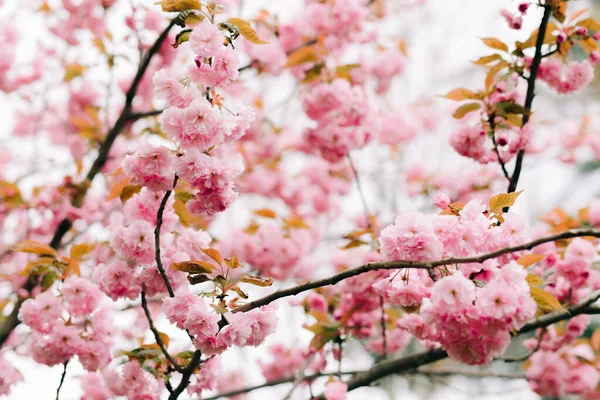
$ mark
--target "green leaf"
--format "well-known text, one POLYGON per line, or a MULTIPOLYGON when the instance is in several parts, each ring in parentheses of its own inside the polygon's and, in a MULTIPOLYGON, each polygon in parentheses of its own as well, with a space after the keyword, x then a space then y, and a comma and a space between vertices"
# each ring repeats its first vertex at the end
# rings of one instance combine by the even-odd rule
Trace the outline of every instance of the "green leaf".
POLYGON ((193 30, 191 29, 184 29, 176 35, 175 41, 172 45, 173 48, 177 48, 183 43, 188 41, 193 30))
POLYGON ((481 108, 481 104, 479 103, 469 103, 461 105, 454 113, 453 116, 456 119, 460 119, 462 118, 469 113, 473 111, 477 110, 481 108))

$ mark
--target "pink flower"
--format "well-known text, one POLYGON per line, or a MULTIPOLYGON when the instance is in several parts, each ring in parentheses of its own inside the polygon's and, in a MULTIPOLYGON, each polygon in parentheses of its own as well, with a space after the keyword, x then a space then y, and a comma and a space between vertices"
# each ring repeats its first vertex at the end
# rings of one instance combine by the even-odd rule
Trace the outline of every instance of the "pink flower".
POLYGON ((591 393, 595 391, 597 386, 600 382, 600 373, 597 368, 591 365, 583 363, 574 368, 570 368, 566 380, 565 393, 580 395, 586 393, 591 393))
POLYGON ((209 58, 215 55, 219 49, 223 48, 224 42, 224 37, 215 25, 206 20, 203 21, 203 22, 195 26, 189 38, 190 49, 198 56, 204 58, 209 58))
POLYGON ((21 375, 14 367, 11 362, 6 359, 0 354, 0 396, 9 396, 12 386, 19 382, 23 380, 21 375))
POLYGON ((80 400, 108 400, 114 395, 108 387, 107 387, 102 378, 102 376, 95 372, 93 373, 89 373, 85 375, 81 378, 81 383, 83 394, 80 400))
POLYGON ((452 275, 444 278, 434 283, 431 290, 431 298, 432 304, 447 313, 458 313, 462 312, 467 308, 473 305, 476 297, 475 290, 475 286, 472 281, 466 278, 460 272, 456 272, 452 275))
POLYGON ((99 286, 100 290, 113 300, 115 301, 120 298, 136 299, 139 295, 141 291, 141 286, 134 274, 134 269, 128 266, 126 262, 122 261, 118 261, 108 264, 100 264, 94 268, 94 280, 99 286))
POLYGON ((200 308, 205 307, 202 300, 197 296, 191 293, 183 293, 185 294, 180 294, 172 298, 168 297, 163 300, 162 310, 169 321, 174 324, 180 329, 184 329, 184 324, 186 320, 188 312, 191 308, 200 308))
POLYGON ((19 311, 19 319, 24 323, 33 329, 40 332, 45 333, 49 332, 61 316, 63 309, 62 301, 50 290, 39 294, 33 299, 26 300, 22 305, 19 311))
POLYGON ((224 315, 229 324, 224 329, 220 331, 218 337, 228 346, 234 345, 240 347, 245 346, 248 339, 252 333, 251 320, 247 318, 243 313, 231 314, 233 313, 229 313, 224 315))
POLYGON ((110 246, 125 258, 137 261, 138 263, 145 264, 152 263, 155 257, 154 250, 154 227, 147 221, 140 220, 132 223, 126 227, 117 227, 111 239, 110 246))
POLYGON ((443 210, 447 208, 449 208, 448 207, 450 203, 450 199, 446 194, 442 193, 439 193, 435 196, 434 201, 434 205, 438 208, 443 210))
POLYGON ((383 258, 388 261, 400 260, 421 261, 441 259, 443 252, 443 245, 434 234, 432 226, 424 215, 417 212, 405 214, 397 218, 394 225, 391 225, 381 231, 379 239, 383 258))
POLYGON ((161 146, 157 147, 148 144, 144 144, 134 155, 127 155, 123 162, 123 170, 131 179, 130 183, 147 187, 154 191, 166 191, 171 189, 173 185, 174 173, 174 158, 170 151, 165 147, 161 146))
POLYGON ((342 400, 346 399, 347 389, 347 385, 340 381, 334 381, 327 384, 325 390, 324 395, 327 400, 342 400))
POLYGON ((188 309, 183 325, 193 336, 206 337, 216 336, 218 329, 218 325, 219 317, 207 309, 203 302, 199 302, 188 309))
POLYGON ((71 276, 65 280, 61 290, 66 309, 71 315, 81 317, 91 314, 97 307, 102 296, 101 292, 97 285, 87 279, 76 276, 71 276))

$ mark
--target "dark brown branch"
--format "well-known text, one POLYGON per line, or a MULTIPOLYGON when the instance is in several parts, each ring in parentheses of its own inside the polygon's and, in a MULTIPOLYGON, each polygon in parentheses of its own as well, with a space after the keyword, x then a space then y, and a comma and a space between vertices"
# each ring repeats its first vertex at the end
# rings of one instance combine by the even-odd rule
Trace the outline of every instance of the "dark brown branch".
MULTIPOLYGON (((170 297, 175 297, 175 295, 161 260, 160 234, 163 221, 163 215, 166 204, 173 190, 168 190, 165 194, 160 204, 159 208, 157 212, 157 219, 156 226, 154 231, 155 241, 155 260, 160 274, 164 282, 170 297)), ((174 188, 176 186, 179 176, 175 175, 173 186, 174 188)))
MULTIPOLYGON (((435 349, 429 351, 412 354, 395 360, 385 361, 375 365, 370 369, 353 377, 347 383, 349 391, 362 386, 366 386, 376 381, 389 375, 401 373, 415 369, 423 365, 428 364, 448 357, 446 353, 443 349, 435 349)), ((538 328, 543 328, 563 320, 569 319, 579 314, 594 313, 600 313, 600 307, 596 307, 590 306, 600 298, 600 290, 597 291, 586 300, 565 310, 544 315, 525 324, 519 331, 517 335, 532 331, 538 328)))
MULTIPOLYGON (((151 60, 158 52, 162 44, 175 24, 181 19, 181 15, 177 15, 169 24, 157 39, 138 68, 136 75, 131 85, 126 94, 125 104, 118 119, 108 133, 104 141, 99 148, 97 157, 90 168, 84 181, 78 185, 79 189, 77 194, 72 200, 72 204, 76 207, 80 207, 93 179, 100 171, 107 161, 109 152, 116 138, 125 127, 130 117, 132 104, 134 98, 141 80, 147 69, 151 60)), ((8 315, 0 327, 0 347, 2 347, 10 334, 19 324, 18 314, 22 303, 27 299, 20 297, 15 304, 10 315, 8 315)), ((72 222, 65 218, 60 223, 56 230, 54 235, 49 244, 53 249, 59 249, 62 238, 72 228, 72 222)), ((35 283, 29 280, 22 288, 29 292, 35 287, 35 283)))
POLYGON ((168 400, 176 400, 180 394, 184 391, 189 384, 191 375, 192 375, 201 362, 201 352, 196 349, 191 360, 187 367, 183 370, 180 383, 169 395, 168 400))
POLYGON ((159 110, 155 110, 144 112, 131 113, 129 116, 129 120, 132 121, 148 117, 157 116, 161 114, 164 110, 165 109, 161 109, 159 110))
POLYGON ((366 273, 371 271, 393 269, 407 268, 432 270, 437 267, 445 265, 475 263, 481 263, 489 259, 493 259, 506 254, 524 250, 530 250, 538 245, 559 240, 585 236, 596 237, 600 237, 600 230, 583 230, 570 230, 557 234, 540 238, 536 240, 520 245, 505 248, 479 256, 463 258, 450 258, 428 262, 399 261, 383 262, 374 262, 350 269, 321 280, 307 282, 288 289, 278 290, 268 295, 238 307, 231 311, 234 313, 239 312, 246 312, 268 304, 279 299, 299 294, 309 290, 325 286, 333 285, 348 278, 366 273))
POLYGON ((63 370, 60 381, 59 385, 56 392, 56 400, 59 400, 60 398, 60 392, 65 380, 67 367, 68 365, 68 361, 67 361, 62 365, 64 365, 63 370))
MULTIPOLYGON (((552 7, 548 4, 544 6, 544 12, 538 31, 538 35, 536 40, 535 53, 532 61, 529 78, 527 79, 528 83, 524 107, 525 107, 526 111, 523 116, 522 123, 523 128, 528 122, 531 111, 533 99, 535 95, 535 85, 540 63, 542 58, 542 49, 547 28, 552 11, 552 7)), ((516 159, 514 171, 511 177, 507 192, 510 193, 516 191, 522 168, 522 166, 525 150, 521 149, 518 153, 516 159)))
MULTIPOLYGON (((221 393, 217 395, 210 397, 203 398, 203 400, 217 400, 221 398, 228 397, 232 397, 236 395, 248 393, 263 388, 276 386, 288 383, 294 383, 297 379, 296 377, 289 378, 276 380, 267 382, 257 385, 243 388, 221 393)), ((337 374, 337 372, 333 372, 329 373, 318 373, 311 375, 303 377, 300 381, 312 381, 318 378, 331 376, 337 374)), ((348 371, 346 372, 342 372, 341 375, 354 375, 363 371, 348 371)))
POLYGON ((175 370, 181 373, 184 371, 179 364, 174 360, 168 351, 167 348, 154 324, 151 314, 149 310, 146 298, 146 294, 145 292, 146 288, 145 283, 142 284, 141 301, 141 305, 143 309, 151 330, 154 336, 156 342, 167 359, 171 364, 175 370))

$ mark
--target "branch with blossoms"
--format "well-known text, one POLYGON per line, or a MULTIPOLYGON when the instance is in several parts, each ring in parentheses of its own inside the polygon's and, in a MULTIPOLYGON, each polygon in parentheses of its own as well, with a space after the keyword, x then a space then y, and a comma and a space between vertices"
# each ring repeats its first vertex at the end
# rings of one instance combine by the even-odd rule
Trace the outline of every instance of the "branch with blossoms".
POLYGON ((334 285, 346 279, 373 271, 384 270, 411 269, 422 269, 434 271, 438 267, 456 264, 461 264, 482 263, 488 260, 500 257, 509 254, 525 250, 530 250, 542 244, 567 239, 579 237, 593 237, 600 238, 600 230, 587 229, 567 231, 537 239, 530 242, 497 250, 483 255, 463 258, 450 258, 426 262, 400 261, 378 262, 369 263, 361 266, 343 271, 330 277, 315 281, 305 283, 286 289, 282 289, 261 298, 240 306, 232 310, 231 313, 246 312, 267 305, 277 300, 287 297, 294 296, 307 291, 325 286, 334 285))
MULTIPOLYGON (((141 62, 130 86, 125 95, 125 103, 117 120, 104 139, 99 148, 97 156, 87 173, 84 181, 76 186, 76 192, 70 201, 74 207, 80 207, 93 180, 107 162, 108 155, 117 137, 123 130, 132 117, 132 104, 141 81, 148 68, 153 57, 157 54, 172 28, 181 22, 184 15, 180 14, 173 18, 156 40, 141 62)), ((21 305, 28 297, 20 295, 12 310, 0 326, 0 348, 5 343, 11 333, 20 323, 18 316, 21 305)), ((60 248, 63 237, 68 233, 72 226, 72 221, 65 217, 59 224, 49 244, 50 248, 56 249, 60 248)), ((29 293, 36 287, 36 283, 29 278, 22 288, 24 292, 29 293)))

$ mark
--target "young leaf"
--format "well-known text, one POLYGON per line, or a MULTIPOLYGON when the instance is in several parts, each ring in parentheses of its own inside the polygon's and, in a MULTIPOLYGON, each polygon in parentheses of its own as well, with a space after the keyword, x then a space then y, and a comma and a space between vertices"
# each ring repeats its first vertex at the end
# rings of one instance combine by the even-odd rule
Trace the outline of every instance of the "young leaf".
POLYGON ((535 274, 528 274, 526 277, 526 279, 527 283, 531 286, 540 286, 545 284, 545 281, 539 276, 535 274))
POLYGON ((496 210, 502 209, 506 207, 511 207, 522 192, 523 191, 516 192, 499 194, 491 198, 489 204, 489 211, 492 212, 496 210))
POLYGON ((595 31, 599 31, 600 29, 600 23, 593 18, 590 17, 577 22, 576 26, 584 27, 590 30, 595 31))
POLYGON ((173 48, 177 48, 182 44, 188 41, 192 32, 192 29, 184 29, 176 35, 175 41, 172 45, 173 48))
POLYGON ((173 269, 185 272, 192 274, 207 274, 211 273, 215 266, 210 263, 199 260, 191 260, 187 261, 175 263, 171 264, 173 269))
POLYGON ((237 254, 235 252, 233 258, 225 258, 224 260, 226 264, 229 268, 234 269, 240 267, 242 264, 239 262, 237 254))
POLYGON ((276 218, 276 214, 273 210, 266 208, 263 209, 259 209, 252 212, 256 215, 258 215, 267 218, 272 218, 270 219, 276 218))
POLYGON ((541 261, 545 256, 544 254, 529 254, 521 257, 517 260, 517 263, 521 265, 526 268, 527 268, 541 261))
POLYGON ((243 299, 248 299, 248 295, 240 289, 237 285, 234 285, 230 288, 233 290, 243 299))
POLYGON ((506 44, 499 40, 495 38, 481 38, 481 39, 485 45, 491 48, 507 52, 508 51, 508 47, 506 44))
POLYGON ((315 62, 319 60, 316 47, 314 46, 307 46, 294 51, 289 55, 285 67, 294 67, 306 63, 311 62, 315 62))
POLYGON ((141 186, 139 185, 128 185, 124 187, 119 196, 120 199, 122 204, 124 204, 134 195, 140 192, 141 190, 141 186))
POLYGON ((451 100, 457 101, 461 101, 463 100, 476 98, 476 94, 473 92, 467 89, 463 88, 456 88, 447 93, 444 97, 451 100))
POLYGON ((216 262, 220 266, 223 262, 222 257, 219 251, 214 249, 208 248, 206 249, 201 249, 204 254, 205 254, 216 262))
POLYGON ((583 8, 585 9, 581 9, 575 12, 569 17, 568 22, 570 23, 582 15, 590 9, 586 8, 583 8))
POLYGON ((454 112, 453 117, 456 119, 460 119, 464 117, 464 116, 473 111, 477 110, 481 107, 480 103, 468 103, 462 105, 454 112))
POLYGON ((484 56, 475 61, 471 62, 474 64, 479 65, 486 65, 494 61, 502 59, 502 57, 498 54, 491 54, 493 55, 484 56))
POLYGON ((554 311, 563 310, 563 308, 559 301, 550 293, 540 288, 536 287, 530 287, 530 294, 541 310, 546 311, 554 311))
POLYGON ((267 287, 272 285, 273 281, 271 278, 265 278, 257 276, 248 275, 240 277, 240 282, 248 283, 254 285, 263 287, 267 287))
POLYGON ((70 253, 70 257, 79 260, 94 250, 96 246, 96 244, 88 243, 85 243, 81 244, 76 244, 72 246, 70 253))
POLYGON ((45 255, 50 256, 56 258, 58 255, 56 251, 51 247, 45 244, 40 243, 32 240, 24 240, 19 242, 13 246, 13 251, 18 252, 32 253, 40 255, 45 255))
POLYGON ((240 33, 245 39, 254 44, 266 44, 269 43, 259 38, 257 34, 251 26, 249 22, 245 20, 238 18, 231 18, 226 21, 228 24, 235 25, 238 29, 240 33))
POLYGON ((130 177, 126 177, 118 181, 112 186, 106 199, 106 201, 109 201, 116 198, 120 196, 125 187, 127 186, 131 179, 130 177))
POLYGON ((176 12, 188 10, 201 10, 201 4, 199 0, 162 0, 154 4, 160 4, 163 12, 176 12))

